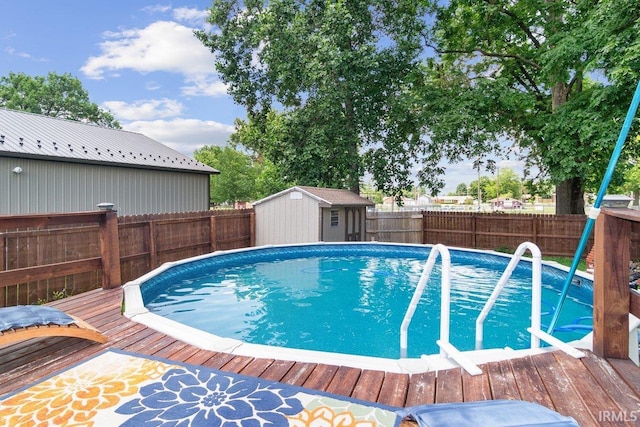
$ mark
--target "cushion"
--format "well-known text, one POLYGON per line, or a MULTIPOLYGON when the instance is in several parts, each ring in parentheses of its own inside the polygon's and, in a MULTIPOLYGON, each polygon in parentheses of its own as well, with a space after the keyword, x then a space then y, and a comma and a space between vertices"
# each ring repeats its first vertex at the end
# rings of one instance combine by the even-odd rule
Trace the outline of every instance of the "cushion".
POLYGON ((443 426, 468 427, 486 426, 499 427, 551 426, 556 427, 580 427, 574 419, 560 414, 539 404, 514 400, 491 400, 487 401, 423 405, 406 408, 399 412, 400 416, 416 421, 420 427, 439 427, 443 426))
POLYGON ((0 332, 12 329, 38 325, 66 325, 74 323, 74 319, 58 309, 52 307, 39 305, 21 305, 19 306, 0 308, 0 332))

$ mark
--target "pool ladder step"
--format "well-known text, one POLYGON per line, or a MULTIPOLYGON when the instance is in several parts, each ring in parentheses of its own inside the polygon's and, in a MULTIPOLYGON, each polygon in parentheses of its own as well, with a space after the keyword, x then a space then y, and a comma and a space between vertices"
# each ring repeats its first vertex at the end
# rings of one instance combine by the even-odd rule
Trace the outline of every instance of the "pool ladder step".
MULTIPOLYGON (((436 341, 440 349, 440 355, 452 359, 472 375, 478 375, 482 373, 481 369, 471 361, 468 357, 449 342, 450 326, 450 274, 451 258, 448 248, 440 243, 433 246, 424 267, 400 328, 400 348, 401 358, 407 358, 407 333, 409 325, 428 281, 438 256, 440 256, 442 265, 441 282, 441 300, 440 339, 436 341)), ((527 330, 531 335, 531 348, 539 348, 541 340, 559 349, 576 358, 585 357, 584 353, 541 330, 541 253, 538 247, 530 242, 524 242, 518 247, 481 312, 476 320, 476 350, 481 350, 483 346, 483 327, 484 321, 525 252, 529 250, 532 256, 532 302, 531 325, 527 330)))

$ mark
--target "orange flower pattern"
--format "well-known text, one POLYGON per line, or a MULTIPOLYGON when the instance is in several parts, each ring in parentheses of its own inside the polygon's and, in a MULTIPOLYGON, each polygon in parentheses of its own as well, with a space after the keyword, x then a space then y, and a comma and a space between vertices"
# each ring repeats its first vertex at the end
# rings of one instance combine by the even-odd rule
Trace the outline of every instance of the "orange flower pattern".
POLYGON ((2 401, 0 408, 0 419, 5 421, 7 425, 24 427, 77 425, 90 427, 95 425, 92 420, 101 410, 115 407, 124 398, 136 395, 141 384, 160 377, 167 370, 174 366, 157 361, 109 352, 37 384, 2 401))
MULTIPOLYGON (((399 418, 395 412, 372 405, 361 404, 347 400, 317 395, 276 383, 269 384, 263 380, 255 380, 248 377, 233 379, 232 374, 221 373, 201 367, 193 368, 197 376, 189 375, 190 369, 182 366, 118 351, 107 351, 83 363, 0 400, 0 419, 5 425, 19 427, 74 426, 90 427, 132 425, 145 418, 146 410, 155 417, 154 408, 147 405, 149 391, 161 393, 163 389, 170 391, 188 378, 197 381, 190 386, 195 390, 202 386, 213 387, 215 393, 236 399, 227 401, 225 408, 209 411, 208 416, 221 417, 226 413, 233 414, 235 420, 228 420, 220 425, 240 426, 245 424, 235 417, 240 409, 252 406, 247 425, 261 426, 270 419, 274 420, 281 416, 293 427, 368 427, 397 425, 399 418), (272 404, 274 412, 272 417, 260 407, 272 404), (177 377, 171 372, 183 374, 177 377), (197 379, 203 380, 199 386, 197 379)), ((181 425, 192 425, 190 415, 185 413, 183 418, 177 413, 181 425)), ((175 408, 189 406, 179 404, 175 408)))
POLYGON ((375 427, 377 423, 367 420, 357 420, 351 412, 345 412, 337 413, 330 407, 322 406, 312 410, 305 409, 295 417, 290 417, 290 426, 293 427, 375 427))
POLYGON ((294 427, 366 427, 389 426, 397 425, 397 413, 374 406, 363 405, 346 400, 342 400, 331 397, 322 397, 307 395, 309 399, 305 401, 303 396, 301 398, 305 407, 303 411, 295 416, 289 417, 289 426, 294 427))

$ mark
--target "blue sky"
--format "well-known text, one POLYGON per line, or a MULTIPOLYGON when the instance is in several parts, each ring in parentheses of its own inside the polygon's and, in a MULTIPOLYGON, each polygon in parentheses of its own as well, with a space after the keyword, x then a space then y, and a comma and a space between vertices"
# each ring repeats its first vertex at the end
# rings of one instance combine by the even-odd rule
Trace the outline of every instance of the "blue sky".
MULTIPOLYGON (((193 36, 193 29, 207 29, 205 20, 211 0, 159 2, 143 0, 108 1, 88 0, 0 0, 0 76, 21 72, 33 76, 46 76, 48 72, 68 73, 80 79, 92 102, 111 112, 126 130, 141 133, 189 156, 193 156, 194 150, 205 145, 225 145, 233 129, 234 119, 247 117, 244 108, 233 103, 215 70, 214 55, 193 36)), ((447 186, 443 192, 453 191, 459 182, 469 183, 478 177, 470 162, 447 167, 447 186)), ((500 161, 499 167, 518 167, 514 162, 500 161)))
POLYGON ((0 75, 5 76, 10 72, 44 76, 51 71, 61 74, 68 73, 80 79, 91 100, 114 114, 124 129, 142 133, 190 156, 203 145, 225 145, 232 130, 235 117, 245 117, 244 109, 233 103, 215 72, 214 55, 193 36, 193 30, 205 28, 206 8, 210 6, 210 0, 174 1, 170 3, 136 0, 110 2, 93 0, 2 0, 0 7, 0 75))

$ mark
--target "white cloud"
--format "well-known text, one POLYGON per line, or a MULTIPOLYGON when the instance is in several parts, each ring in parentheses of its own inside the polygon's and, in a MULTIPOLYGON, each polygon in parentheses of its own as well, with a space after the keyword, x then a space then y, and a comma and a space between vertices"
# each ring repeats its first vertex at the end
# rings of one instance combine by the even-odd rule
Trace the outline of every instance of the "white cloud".
POLYGON ((30 54, 23 52, 16 51, 13 47, 7 47, 4 49, 7 54, 27 59, 38 62, 47 62, 47 59, 43 58, 36 58, 34 57, 30 54))
POLYGON ((209 11, 191 8, 181 7, 183 8, 176 8, 173 12, 173 16, 175 20, 197 26, 198 27, 204 27, 206 18, 209 16, 209 11))
POLYGON ((128 103, 123 101, 107 101, 102 104, 105 108, 111 111, 118 120, 150 120, 164 118, 175 117, 181 115, 185 106, 178 101, 164 98, 165 99, 143 100, 139 100, 132 103, 128 103))
POLYGON ((190 81, 186 81, 187 85, 182 87, 182 94, 186 96, 206 96, 217 97, 227 95, 227 86, 222 82, 216 79, 195 79, 190 81))
POLYGON ((194 119, 176 119, 172 120, 137 121, 122 126, 126 130, 141 133, 174 149, 188 156, 193 156, 194 149, 199 149, 206 145, 214 145, 223 146, 227 145, 230 136, 234 130, 233 126, 228 125, 213 121, 206 121, 194 119))
MULTIPOLYGON (((100 45, 101 55, 90 57, 80 70, 90 79, 102 79, 106 74, 128 69, 145 74, 153 72, 167 72, 183 75, 190 91, 194 94, 199 94, 198 89, 215 87, 216 75, 213 54, 193 35, 193 29, 174 22, 164 21, 158 21, 142 29, 126 29, 116 32, 106 32, 102 34, 105 39, 100 45)), ((213 91, 215 95, 220 91, 213 91)))
POLYGON ((168 11, 172 9, 170 5, 166 5, 156 4, 157 5, 152 5, 144 7, 141 10, 147 13, 152 14, 159 13, 163 13, 168 11))
POLYGON ((161 84, 155 81, 149 81, 145 83, 145 89, 149 91, 155 91, 161 88, 161 84))

